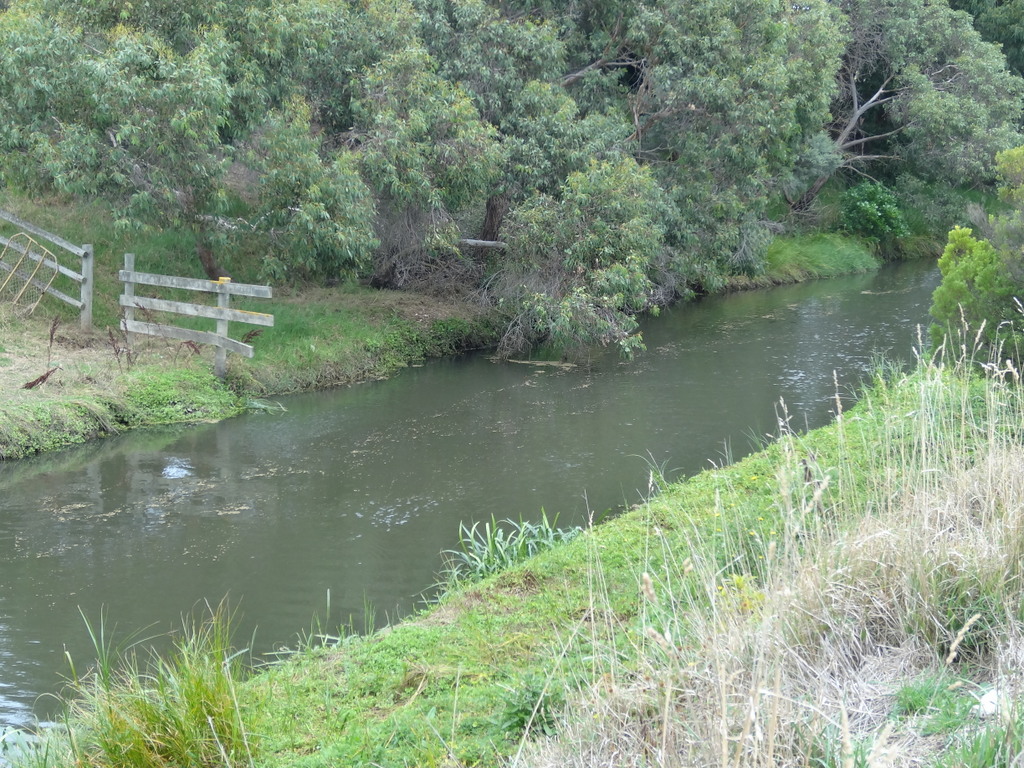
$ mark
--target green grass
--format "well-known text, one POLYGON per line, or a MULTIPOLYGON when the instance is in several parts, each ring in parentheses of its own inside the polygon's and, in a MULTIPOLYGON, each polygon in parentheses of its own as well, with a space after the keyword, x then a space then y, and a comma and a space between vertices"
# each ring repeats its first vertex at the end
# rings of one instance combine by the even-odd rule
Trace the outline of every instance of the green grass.
MULTIPOLYGON (((1024 501, 1019 472, 1024 415, 1020 389, 1003 378, 974 379, 962 368, 924 365, 894 382, 880 376, 858 405, 833 425, 802 436, 786 432, 761 453, 666 488, 648 503, 496 574, 457 587, 418 615, 369 637, 344 636, 270 666, 237 689, 239 715, 260 766, 286 766, 527 765, 661 764, 672 754, 683 764, 732 766, 877 764, 887 744, 958 745, 975 755, 990 754, 996 735, 981 743, 962 709, 981 682, 1016 668, 1001 652, 1024 638, 1024 598, 1019 591, 1024 501), (852 717, 873 702, 875 718, 852 717)), ((473 537, 489 550, 487 535, 473 537)))
POLYGON ((880 263, 869 244, 849 235, 816 233, 779 236, 772 241, 767 253, 764 272, 756 277, 733 277, 726 282, 726 290, 733 290, 771 286, 869 271, 877 269, 880 263))
POLYGON ((854 238, 832 234, 819 234, 776 238, 769 248, 767 259, 767 274, 779 279, 790 279, 794 281, 802 279, 828 277, 872 270, 878 267, 878 261, 867 247, 854 238))
POLYGON ((969 718, 972 707, 977 703, 962 680, 943 673, 931 673, 907 682, 895 692, 893 716, 900 719, 917 718, 922 735, 947 734, 961 730, 969 718))
POLYGON ((170 651, 159 655, 151 651, 140 659, 136 647, 116 648, 101 619, 98 625, 87 624, 97 657, 93 666, 79 676, 73 664, 64 726, 47 729, 40 740, 22 741, 9 756, 18 767, 75 766, 79 768, 175 767, 182 768, 252 768, 256 763, 252 744, 241 717, 236 686, 243 673, 242 653, 229 646, 230 618, 221 606, 201 619, 189 619, 170 651))

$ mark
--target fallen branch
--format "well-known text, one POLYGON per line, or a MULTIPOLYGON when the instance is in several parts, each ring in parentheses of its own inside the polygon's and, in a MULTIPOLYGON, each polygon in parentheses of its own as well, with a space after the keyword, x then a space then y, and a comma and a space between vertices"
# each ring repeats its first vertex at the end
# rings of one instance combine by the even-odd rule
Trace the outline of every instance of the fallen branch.
POLYGON ((53 373, 60 369, 60 365, 49 370, 45 373, 37 378, 21 386, 24 389, 32 389, 46 382, 53 373))

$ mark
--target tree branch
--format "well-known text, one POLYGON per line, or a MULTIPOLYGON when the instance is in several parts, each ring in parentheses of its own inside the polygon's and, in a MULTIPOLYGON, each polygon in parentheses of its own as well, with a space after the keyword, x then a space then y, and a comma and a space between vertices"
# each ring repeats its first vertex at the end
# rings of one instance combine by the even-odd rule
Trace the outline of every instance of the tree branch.
POLYGON ((871 109, 882 104, 892 100, 898 95, 898 91, 889 96, 885 96, 888 85, 895 75, 890 75, 872 96, 857 107, 858 97, 855 86, 852 80, 853 93, 852 97, 854 102, 855 108, 853 113, 848 120, 845 126, 836 139, 836 145, 842 146, 856 127, 863 115, 871 109))
POLYGON ((870 136, 866 136, 858 139, 848 141, 840 145, 838 148, 844 151, 856 146, 860 146, 869 142, 888 137, 902 132, 907 126, 905 125, 885 133, 870 136))

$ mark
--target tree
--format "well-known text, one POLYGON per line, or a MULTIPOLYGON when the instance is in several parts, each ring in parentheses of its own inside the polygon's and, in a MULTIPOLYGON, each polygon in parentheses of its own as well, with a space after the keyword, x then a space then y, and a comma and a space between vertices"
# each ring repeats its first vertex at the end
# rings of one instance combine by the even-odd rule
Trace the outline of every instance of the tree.
POLYGON ((221 34, 211 29, 187 55, 176 55, 162 40, 151 35, 116 27, 103 38, 102 49, 86 42, 80 29, 71 30, 52 20, 13 8, 0 18, 0 107, 11 121, 0 133, 0 146, 8 153, 3 172, 23 180, 45 181, 74 194, 105 197, 113 202, 119 225, 127 227, 150 225, 189 227, 196 235, 196 252, 210 278, 223 274, 212 252, 216 216, 223 210, 224 198, 220 182, 229 159, 219 133, 227 121, 232 96, 225 72, 230 50, 221 34))
POLYGON ((360 138, 359 163, 365 178, 378 195, 378 236, 382 244, 375 258, 374 279, 378 285, 397 287, 428 278, 439 261, 458 259, 457 244, 460 236, 452 216, 470 203, 485 197, 495 178, 502 159, 493 128, 482 122, 468 95, 435 73, 432 59, 423 48, 410 48, 391 54, 366 72, 360 97, 355 106, 356 132, 360 138))
POLYGON ((931 180, 955 184, 972 183, 990 178, 993 154, 1018 142, 1016 128, 1021 112, 1024 83, 1006 69, 1005 59, 995 45, 984 42, 971 25, 968 15, 951 10, 945 3, 926 0, 844 0, 840 3, 847 29, 847 43, 837 78, 838 91, 832 106, 833 120, 826 127, 837 161, 835 169, 821 173, 802 193, 789 198, 794 210, 806 210, 835 170, 844 169, 865 174, 872 162, 884 162, 889 168, 898 163, 931 180))
POLYGON ((293 100, 284 111, 273 114, 262 126, 248 158, 249 164, 258 174, 256 185, 257 202, 252 217, 251 229, 267 236, 271 248, 264 258, 262 272, 265 277, 280 282, 296 276, 323 279, 334 282, 352 278, 369 266, 374 251, 378 244, 374 231, 375 206, 371 192, 359 175, 357 157, 348 152, 338 152, 332 161, 325 162, 321 140, 313 135, 310 126, 310 108, 302 100, 293 100))
POLYGON ((950 0, 950 6, 955 9, 965 11, 973 17, 975 27, 985 40, 999 44, 1006 58, 1009 67, 1016 75, 1024 75, 1024 0, 950 0))
POLYGON ((667 236, 676 253, 675 270, 689 278, 694 274, 693 261, 702 261, 705 287, 714 287, 715 276, 730 272, 756 272, 770 236, 764 228, 764 207, 772 190, 790 173, 795 155, 826 118, 840 45, 831 4, 813 0, 799 7, 773 0, 711 0, 699 3, 658 2, 639 6, 601 5, 579 19, 580 27, 589 28, 589 45, 574 46, 590 52, 591 58, 561 80, 581 105, 599 104, 614 98, 633 127, 625 148, 650 168, 673 201, 678 215, 667 236))
POLYGON ((438 74, 464 89, 484 121, 493 127, 503 151, 502 166, 487 198, 479 238, 491 241, 499 239, 506 212, 538 191, 554 195, 570 173, 586 168, 587 162, 624 141, 630 129, 618 116, 609 119, 605 114, 581 115, 576 103, 558 81, 566 65, 566 41, 561 35, 563 16, 519 12, 512 9, 492 7, 482 0, 417 0, 421 20, 418 33, 438 66, 438 74))
POLYGON ((948 243, 939 262, 943 280, 934 293, 931 313, 937 322, 931 329, 933 341, 938 345, 945 336, 961 328, 969 335, 978 334, 987 346, 1020 360, 1024 354, 1024 336, 1020 331, 1024 317, 1024 183, 1024 145, 998 154, 996 164, 1000 179, 1000 195, 1010 210, 988 220, 989 239, 976 239, 971 229, 957 227, 949 233, 948 243))
POLYGON ((556 198, 538 192, 513 212, 509 225, 510 260, 495 280, 497 294, 510 308, 513 318, 501 342, 500 353, 507 355, 523 351, 538 340, 545 340, 564 350, 615 343, 627 354, 642 346, 634 316, 657 305, 657 290, 651 278, 663 253, 665 222, 670 218, 669 206, 651 173, 627 157, 615 162, 592 162, 585 171, 572 173, 556 198))

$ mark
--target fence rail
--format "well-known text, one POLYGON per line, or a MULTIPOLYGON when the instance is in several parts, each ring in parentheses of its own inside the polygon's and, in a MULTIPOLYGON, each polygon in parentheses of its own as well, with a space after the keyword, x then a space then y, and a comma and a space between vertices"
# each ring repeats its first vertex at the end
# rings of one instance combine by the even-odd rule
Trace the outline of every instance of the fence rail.
MULTIPOLYGON (((17 235, 11 238, 0 237, 0 245, 21 254, 23 258, 36 262, 37 268, 41 266, 60 274, 79 284, 79 299, 74 298, 52 287, 49 282, 44 282, 35 278, 35 270, 29 275, 24 276, 27 284, 32 284, 43 293, 53 296, 79 310, 81 327, 86 330, 92 328, 93 308, 93 279, 94 261, 93 246, 88 244, 79 246, 23 220, 7 211, 0 209, 0 219, 5 220, 27 236, 22 238, 17 235), (41 254, 32 249, 33 238, 39 238, 80 258, 81 272, 77 272, 59 263, 53 253, 43 247, 41 254)), ((0 260, 0 268, 12 273, 18 270, 0 260)))
POLYGON ((261 298, 272 298, 272 289, 268 286, 232 283, 228 277, 215 281, 138 272, 134 268, 134 254, 125 254, 125 268, 118 273, 124 289, 119 302, 124 309, 124 329, 129 334, 141 334, 211 345, 215 347, 215 374, 222 378, 226 372, 226 352, 230 351, 245 357, 254 357, 253 346, 228 337, 228 322, 241 322, 255 325, 274 326, 274 315, 230 308, 231 295, 261 298), (216 332, 201 331, 170 325, 139 321, 134 318, 137 309, 213 319, 217 321, 216 332), (215 293, 218 297, 218 306, 175 301, 134 295, 136 285, 141 285, 215 293))

